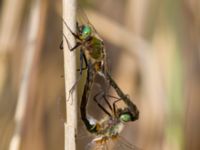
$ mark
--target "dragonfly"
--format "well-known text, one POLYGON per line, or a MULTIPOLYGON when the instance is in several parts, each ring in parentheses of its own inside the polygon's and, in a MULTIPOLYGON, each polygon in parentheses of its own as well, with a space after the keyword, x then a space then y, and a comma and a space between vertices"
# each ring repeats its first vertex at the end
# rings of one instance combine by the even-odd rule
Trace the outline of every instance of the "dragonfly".
MULTIPOLYGON (((69 42, 66 36, 63 34, 65 40, 70 51, 74 51, 76 49, 80 49, 80 69, 77 70, 81 72, 80 73, 78 79, 69 92, 70 93, 72 93, 80 79, 82 75, 82 71, 88 68, 92 68, 93 71, 103 76, 106 69, 106 59, 105 61, 106 55, 105 46, 103 41, 100 37, 93 25, 90 22, 83 10, 79 9, 78 10, 78 15, 76 25, 76 32, 73 32, 69 27, 66 21, 63 18, 63 21, 65 25, 70 32, 74 37, 76 42, 74 46, 72 47, 69 42), (85 67, 83 67, 83 63, 85 63, 85 67)), ((62 40, 60 47, 62 50, 63 48, 63 42, 62 40)))
MULTIPOLYGON (((86 19, 87 21, 83 23, 77 21, 76 26, 76 32, 72 31, 64 20, 63 21, 65 25, 74 37, 76 40, 75 46, 71 47, 69 42, 64 34, 65 40, 67 43, 69 50, 72 51, 78 48, 80 49, 80 75, 82 75, 82 70, 87 69, 87 77, 82 97, 80 109, 81 111, 81 117, 88 131, 96 135, 96 138, 91 142, 90 147, 95 145, 99 142, 101 146, 106 147, 107 144, 103 144, 110 140, 115 139, 119 139, 119 133, 123 130, 124 123, 133 121, 137 120, 139 116, 139 112, 137 108, 130 100, 127 95, 123 94, 123 93, 108 73, 106 65, 106 52, 103 40, 99 36, 92 24, 86 19), (98 94, 94 97, 94 101, 98 104, 97 105, 108 115, 100 121, 95 123, 91 123, 91 122, 87 117, 87 105, 89 98, 92 86, 94 82, 94 77, 98 74, 104 77, 116 91, 116 92, 120 98, 117 98, 113 96, 103 94, 98 94), (110 110, 110 112, 101 105, 97 99, 98 95, 101 95, 102 99, 106 102, 110 110), (115 107, 119 101, 124 101, 128 106, 123 109, 115 107), (114 98, 115 100, 111 106, 107 98, 114 98), (83 62, 85 62, 86 67, 83 69, 83 62)), ((79 80, 74 84, 74 85, 70 91, 71 92, 74 88, 79 80)), ((132 147, 130 143, 128 148, 132 147)))
POLYGON ((97 93, 94 97, 94 102, 96 102, 99 107, 106 115, 102 120, 95 122, 88 119, 87 114, 87 105, 89 98, 92 86, 94 84, 92 80, 89 79, 91 78, 95 78, 90 76, 94 76, 93 72, 89 68, 87 71, 87 77, 82 96, 81 104, 80 108, 81 112, 81 118, 83 121, 88 131, 94 135, 95 135, 95 137, 88 145, 86 149, 91 149, 104 150, 109 149, 109 144, 113 143, 113 142, 117 143, 117 147, 124 150, 136 150, 140 149, 129 143, 119 135, 123 129, 126 123, 136 121, 139 117, 139 112, 135 104, 132 103, 128 97, 124 94, 116 83, 108 73, 107 74, 109 82, 115 89, 116 91, 121 97, 119 98, 109 95, 104 94, 104 92, 97 93), (108 106, 109 110, 105 109, 103 105, 98 101, 98 96, 99 96, 105 101, 108 106), (122 109, 117 107, 117 103, 121 101, 122 101, 126 104, 130 104, 126 107, 122 109), (109 98, 115 99, 111 106, 108 99, 109 98))

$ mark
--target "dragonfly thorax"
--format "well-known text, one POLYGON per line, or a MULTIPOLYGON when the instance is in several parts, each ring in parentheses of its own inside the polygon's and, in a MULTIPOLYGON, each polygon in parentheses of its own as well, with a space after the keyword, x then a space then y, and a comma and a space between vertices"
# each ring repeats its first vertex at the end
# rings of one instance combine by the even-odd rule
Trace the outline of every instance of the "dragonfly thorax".
POLYGON ((103 71, 105 64, 104 66, 105 60, 104 61, 105 57, 104 47, 98 42, 102 42, 94 37, 92 37, 92 38, 89 42, 85 43, 84 48, 84 52, 87 60, 90 65, 91 63, 91 65, 96 72, 103 71))
POLYGON ((90 58, 93 59, 97 61, 101 60, 105 57, 104 44, 101 40, 93 36, 91 36, 88 40, 83 43, 84 45, 84 50, 87 51, 90 58))

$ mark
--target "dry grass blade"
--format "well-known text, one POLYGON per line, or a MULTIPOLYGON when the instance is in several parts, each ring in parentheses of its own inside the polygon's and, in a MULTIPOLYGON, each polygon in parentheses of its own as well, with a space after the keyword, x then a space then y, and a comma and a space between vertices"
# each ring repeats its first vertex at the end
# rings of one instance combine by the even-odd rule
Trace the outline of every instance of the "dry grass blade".
POLYGON ((10 145, 10 150, 18 150, 20 146, 21 140, 21 134, 23 127, 23 123, 25 115, 25 111, 27 103, 28 92, 32 67, 35 54, 36 45, 35 41, 36 42, 39 26, 40 16, 40 0, 35 0, 37 1, 34 1, 30 16, 29 25, 28 37, 28 41, 26 47, 25 46, 25 51, 23 59, 22 77, 21 81, 17 106, 15 116, 15 129, 14 134, 11 140, 10 145))
MULTIPOLYGON (((65 150, 76 150, 75 137, 77 125, 77 96, 76 89, 71 93, 69 93, 69 92, 73 86, 76 81, 76 57, 75 52, 71 52, 68 47, 66 41, 65 43, 65 38, 63 38, 64 44, 64 66, 65 82, 66 102, 66 113, 67 119, 65 125, 65 150)), ((76 17, 76 0, 63 0, 63 18, 67 23, 69 27, 72 31, 75 31, 76 17)), ((71 33, 67 29, 65 25, 63 25, 63 30, 64 34, 71 45, 75 45, 75 40, 71 33)))

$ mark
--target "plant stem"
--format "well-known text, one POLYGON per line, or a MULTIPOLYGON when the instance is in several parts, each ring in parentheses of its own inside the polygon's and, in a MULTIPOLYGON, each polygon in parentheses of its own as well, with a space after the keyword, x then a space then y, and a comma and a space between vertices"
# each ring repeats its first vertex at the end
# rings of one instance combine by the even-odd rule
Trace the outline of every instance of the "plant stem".
MULTIPOLYGON (((66 121, 64 125, 65 131, 65 150, 74 150, 76 149, 75 138, 77 126, 77 94, 76 89, 70 94, 69 92, 73 85, 76 81, 76 57, 75 52, 70 51, 64 38, 63 37, 64 45, 64 68, 65 82, 66 102, 66 121)), ((75 31, 76 17, 76 0, 63 0, 63 18, 67 23, 69 27, 72 31, 75 31)), ((75 43, 75 40, 71 33, 67 29, 65 25, 63 23, 63 31, 69 42, 72 47, 75 43)))
POLYGON ((39 0, 35 0, 37 1, 34 1, 31 8, 32 8, 30 16, 29 24, 28 37, 27 45, 26 45, 22 63, 23 63, 22 73, 22 77, 20 85, 19 93, 15 115, 15 130, 9 146, 9 150, 16 150, 20 149, 21 140, 23 127, 24 125, 24 120, 26 113, 26 109, 28 101, 28 95, 30 88, 29 88, 31 79, 30 81, 31 74, 33 67, 34 59, 36 55, 36 51, 37 43, 36 43, 38 35, 39 27, 40 15, 40 11, 41 1, 39 0))

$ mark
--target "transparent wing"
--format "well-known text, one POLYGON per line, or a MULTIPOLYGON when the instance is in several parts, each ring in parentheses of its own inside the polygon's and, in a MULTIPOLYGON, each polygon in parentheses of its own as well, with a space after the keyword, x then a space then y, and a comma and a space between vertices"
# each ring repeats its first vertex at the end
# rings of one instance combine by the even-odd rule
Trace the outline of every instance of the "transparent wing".
POLYGON ((116 139, 109 139, 108 141, 100 143, 99 142, 95 142, 94 140, 88 144, 87 145, 85 149, 88 150, 143 150, 137 147, 138 146, 133 145, 126 141, 123 137, 120 136, 116 139))
POLYGON ((128 142, 124 137, 120 136, 119 135, 118 140, 116 143, 116 147, 115 145, 116 149, 115 147, 116 150, 122 150, 120 149, 127 150, 143 150, 138 147, 128 142))
POLYGON ((82 118, 79 118, 78 123, 78 129, 76 139, 77 146, 77 150, 84 150, 88 149, 89 150, 88 145, 94 137, 91 133, 88 132, 86 128, 81 119, 82 118))
POLYGON ((99 34, 93 25, 89 20, 85 12, 81 6, 77 6, 77 21, 79 26, 83 25, 87 25, 86 24, 90 26, 91 27, 93 31, 93 35, 97 36, 99 39, 103 39, 99 36, 99 34))
POLYGON ((92 25, 89 20, 86 14, 83 9, 79 4, 77 7, 77 21, 81 24, 79 25, 87 24, 92 25))
POLYGON ((108 146, 110 146, 108 142, 104 142, 100 143, 102 142, 97 142, 93 140, 91 142, 87 144, 86 149, 87 150, 111 150, 111 147, 108 146))
POLYGON ((100 145, 95 143, 89 143, 85 148, 85 150, 106 150, 106 147, 104 145, 100 145))

